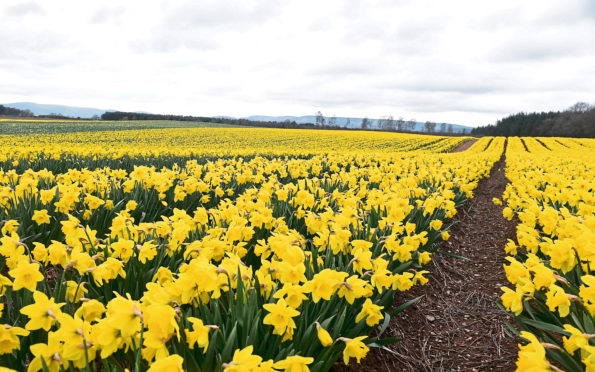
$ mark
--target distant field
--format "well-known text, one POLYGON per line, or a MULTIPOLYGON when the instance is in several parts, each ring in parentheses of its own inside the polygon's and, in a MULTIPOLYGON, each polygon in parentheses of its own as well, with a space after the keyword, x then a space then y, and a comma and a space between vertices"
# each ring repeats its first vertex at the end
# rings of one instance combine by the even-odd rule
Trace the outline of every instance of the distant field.
POLYGON ((25 134, 50 134, 74 132, 116 131, 123 130, 159 129, 170 128, 206 128, 217 127, 232 128, 238 126, 215 123, 172 121, 93 121, 73 120, 69 121, 57 120, 28 120, 0 119, 0 134, 14 135, 25 134))
MULTIPOLYGON (((61 128, 54 123, 37 123, 32 128, 38 132, 0 135, 0 170, 14 169, 22 173, 28 168, 66 171, 72 167, 93 169, 106 167, 106 160, 110 167, 132 170, 135 164, 160 167, 183 163, 192 159, 202 162, 214 158, 269 156, 292 156, 303 158, 324 154, 359 154, 384 156, 388 153, 417 152, 439 153, 448 152, 470 138, 466 137, 445 137, 409 134, 378 132, 276 129, 241 127, 221 127, 215 128, 205 127, 187 128, 160 127, 137 129, 101 131, 97 128, 86 131, 57 131, 61 128), (45 125, 56 132, 50 133, 39 132, 45 125)), ((73 122, 72 126, 84 124, 88 128, 90 124, 73 122)))

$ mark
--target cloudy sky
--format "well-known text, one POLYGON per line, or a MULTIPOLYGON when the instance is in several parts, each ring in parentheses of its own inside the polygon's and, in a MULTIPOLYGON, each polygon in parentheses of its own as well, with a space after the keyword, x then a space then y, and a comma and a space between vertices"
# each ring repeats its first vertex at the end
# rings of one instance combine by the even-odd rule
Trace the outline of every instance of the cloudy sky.
POLYGON ((319 109, 326 115, 378 117, 384 115, 482 126, 512 112, 563 109, 578 101, 595 102, 595 0, 524 0, 476 1, 472 0, 286 1, 271 0, 129 1, 32 1, 2 0, 0 7, 0 103, 23 101, 136 111, 206 115, 311 115, 319 109))

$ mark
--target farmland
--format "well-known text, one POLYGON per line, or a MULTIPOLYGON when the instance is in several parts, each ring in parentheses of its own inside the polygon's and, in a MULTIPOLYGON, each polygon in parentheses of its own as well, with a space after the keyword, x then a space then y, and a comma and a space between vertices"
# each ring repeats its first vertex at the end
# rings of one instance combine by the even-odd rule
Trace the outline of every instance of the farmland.
POLYGON ((0 365, 17 370, 82 370, 299 371, 328 371, 340 359, 345 365, 364 364, 371 349, 390 354, 397 339, 390 330, 412 306, 425 300, 409 294, 433 286, 433 261, 443 259, 459 211, 476 197, 478 186, 488 181, 496 165, 503 167, 509 184, 496 203, 517 230, 516 238, 495 249, 511 258, 493 264, 511 283, 502 290, 501 307, 514 318, 507 332, 521 345, 518 354, 519 369, 532 365, 578 370, 592 368, 595 300, 593 269, 595 141, 580 139, 482 137, 464 151, 450 152, 471 138, 360 131, 288 130, 187 124, 181 128, 174 122, 77 123, 29 123, 23 127, 0 121, 0 202, 1 322, 0 365))
POLYGON ((154 121, 104 121, 82 120, 59 121, 48 119, 49 120, 29 119, 0 119, 0 134, 20 135, 60 133, 85 132, 114 131, 152 129, 177 128, 200 128, 223 127, 235 127, 230 125, 212 123, 156 120, 154 121))

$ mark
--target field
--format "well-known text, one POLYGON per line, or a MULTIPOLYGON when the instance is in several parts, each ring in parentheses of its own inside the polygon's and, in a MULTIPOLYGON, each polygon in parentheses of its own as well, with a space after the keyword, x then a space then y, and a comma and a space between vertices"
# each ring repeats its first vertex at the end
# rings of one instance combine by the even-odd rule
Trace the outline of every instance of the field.
POLYGON ((211 127, 193 123, 178 128, 174 122, 50 123, 0 124, 0 145, 1 293, 0 366, 20 370, 176 371, 327 371, 340 365, 365 364, 370 350, 391 354, 398 339, 392 335, 392 325, 425 298, 408 295, 431 285, 433 261, 455 256, 444 249, 457 214, 506 155, 506 176, 510 182, 502 196, 504 216, 518 223, 518 238, 497 249, 510 255, 505 267, 494 259, 501 276, 507 275, 512 289, 503 288, 502 307, 515 316, 508 333, 519 340, 518 366, 522 370, 531 365, 577 370, 592 368, 595 301, 593 269, 595 221, 594 172, 594 140, 483 137, 461 152, 451 152, 472 138, 373 132, 211 127))
POLYGON ((235 127, 231 125, 199 122, 169 121, 158 120, 152 121, 105 121, 77 120, 65 121, 49 120, 5 119, 0 119, 0 135, 4 134, 15 135, 42 134, 59 133, 113 131, 173 128, 190 128, 235 127))
POLYGON ((508 262, 504 269, 512 289, 503 287, 502 304, 512 313, 521 330, 521 337, 531 342, 519 349, 519 368, 553 368, 557 366, 569 371, 595 370, 595 258, 595 141, 591 140, 516 138, 511 138, 506 152, 507 164, 506 174, 510 182, 502 196, 507 206, 503 212, 505 219, 515 219, 517 224, 516 241, 510 240, 505 247, 508 262))

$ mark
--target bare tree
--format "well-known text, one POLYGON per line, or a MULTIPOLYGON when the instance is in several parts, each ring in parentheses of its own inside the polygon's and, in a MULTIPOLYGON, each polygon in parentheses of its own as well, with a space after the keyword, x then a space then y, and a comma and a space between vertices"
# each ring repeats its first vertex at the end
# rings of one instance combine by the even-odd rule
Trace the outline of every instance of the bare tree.
POLYGON ((368 116, 364 117, 361 123, 361 128, 364 129, 368 129, 370 125, 369 119, 366 117, 368 116))
POLYGON ((406 123, 406 125, 409 131, 414 131, 417 123, 415 118, 410 118, 406 123))
POLYGON ((585 102, 577 102, 577 103, 571 106, 568 110, 569 111, 577 113, 583 113, 593 108, 592 106, 585 102))
POLYGON ((453 133, 454 129, 452 124, 448 124, 448 133, 451 134, 453 133))
POLYGON ((328 126, 336 126, 336 115, 333 115, 329 120, 328 124, 330 125, 328 126))
POLYGON ((442 122, 444 123, 441 123, 440 130, 440 132, 445 133, 446 133, 446 125, 447 127, 446 123, 442 122))
POLYGON ((405 122, 404 118, 400 116, 396 121, 396 127, 398 131, 400 131, 404 130, 405 122))
POLYGON ((394 119, 392 115, 388 115, 385 120, 385 124, 388 130, 394 130, 395 123, 394 119))
POLYGON ((394 129, 394 120, 391 114, 387 116, 384 116, 379 119, 378 120, 378 125, 379 129, 388 130, 394 129))
POLYGON ((426 121, 424 124, 425 129, 428 133, 432 133, 434 132, 436 127, 436 123, 431 121, 426 121))
POLYGON ((346 128, 349 128, 351 124, 350 122, 350 118, 347 118, 345 125, 346 128))
POLYGON ((319 126, 324 127, 325 125, 325 119, 321 112, 322 111, 317 111, 315 115, 316 115, 316 125, 319 126))

